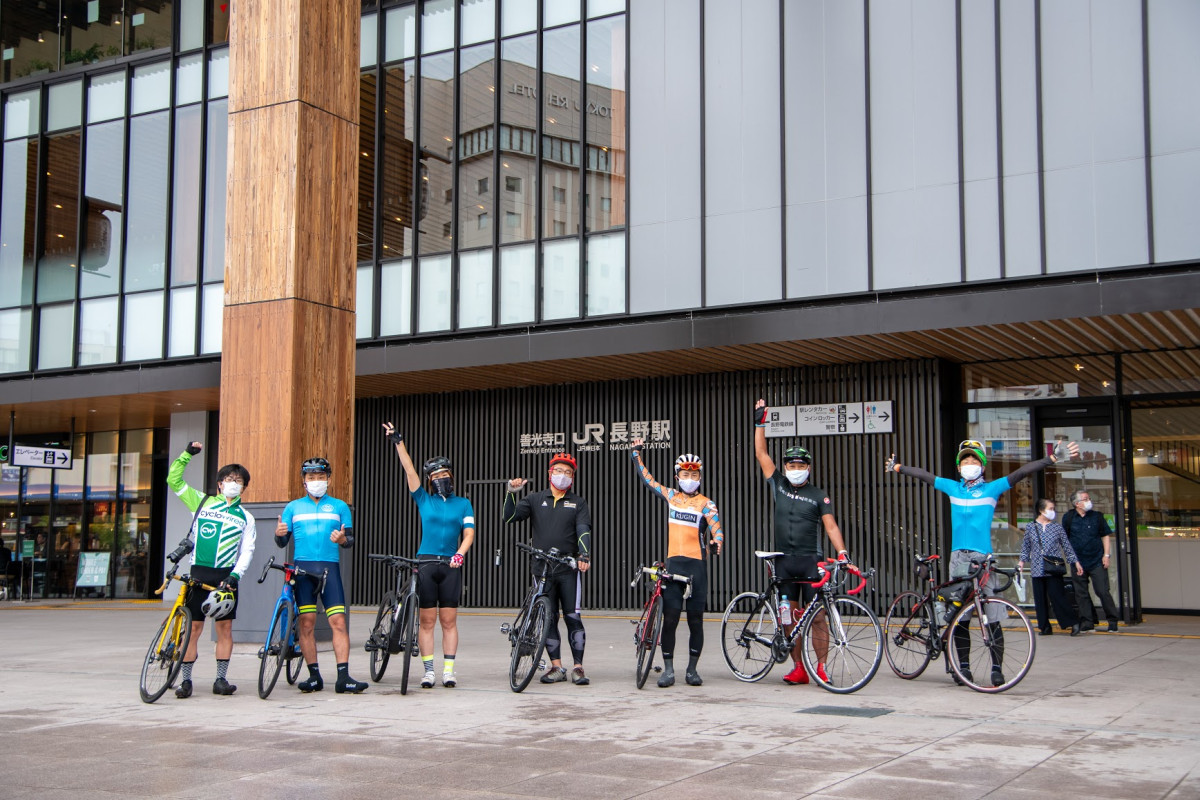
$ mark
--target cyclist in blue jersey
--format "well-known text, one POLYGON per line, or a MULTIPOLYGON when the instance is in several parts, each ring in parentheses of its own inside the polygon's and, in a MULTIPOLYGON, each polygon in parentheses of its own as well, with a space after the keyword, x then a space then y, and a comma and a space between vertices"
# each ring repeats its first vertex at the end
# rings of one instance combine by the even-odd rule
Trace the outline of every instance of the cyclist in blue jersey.
POLYGON ((462 567, 475 536, 475 523, 472 504, 468 499, 455 494, 451 461, 446 457, 436 456, 425 461, 419 473, 409 454, 401 434, 397 432, 390 421, 383 425, 387 438, 393 443, 406 475, 409 491, 418 508, 421 520, 421 541, 416 555, 419 616, 418 642, 424 668, 422 688, 432 689, 435 683, 434 662, 434 623, 440 620, 444 658, 442 684, 449 688, 456 686, 455 661, 458 642, 457 613, 462 587, 462 567), (428 481, 432 494, 423 486, 422 473, 428 481))
POLYGON ((294 535, 295 545, 293 556, 295 563, 308 574, 296 580, 295 588, 298 611, 298 635, 301 651, 308 667, 309 677, 296 685, 304 693, 322 690, 323 682, 319 669, 314 631, 316 618, 316 595, 322 573, 327 574, 321 600, 330 625, 338 675, 334 690, 338 693, 360 693, 369 686, 366 682, 354 680, 348 673, 349 647, 348 626, 344 591, 341 579, 339 549, 352 547, 354 543, 351 512, 346 502, 327 495, 331 467, 325 458, 311 458, 302 463, 301 472, 306 491, 306 497, 290 501, 279 518, 275 532, 276 545, 284 549, 294 535))
MULTIPOLYGON (((1060 443, 1051 456, 1029 462, 1007 476, 989 482, 984 479, 983 472, 987 459, 984 445, 979 441, 968 439, 960 443, 956 459, 959 475, 958 479, 936 477, 923 469, 902 465, 893 453, 886 463, 885 470, 917 478, 949 496, 951 504, 951 552, 949 566, 949 578, 962 578, 969 574, 972 560, 980 561, 993 552, 991 528, 998 498, 1024 478, 1054 464, 1062 457, 1078 458, 1079 448, 1075 442, 1060 443)), ((989 619, 998 651, 993 653, 992 681, 995 686, 1005 681, 1000 665, 1003 653, 1003 634, 999 619, 989 619)), ((970 677, 969 666, 970 637, 966 627, 963 623, 953 632, 956 651, 966 676, 970 677)), ((991 597, 999 583, 998 577, 994 575, 982 592, 991 597)))

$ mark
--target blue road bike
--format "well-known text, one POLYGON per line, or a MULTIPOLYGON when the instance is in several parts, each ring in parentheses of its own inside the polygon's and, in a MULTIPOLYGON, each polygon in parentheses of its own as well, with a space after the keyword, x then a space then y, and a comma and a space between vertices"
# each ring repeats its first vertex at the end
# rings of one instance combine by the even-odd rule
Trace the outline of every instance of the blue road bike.
MULTIPOLYGON (((265 566, 258 583, 263 583, 272 568, 283 572, 283 585, 275 606, 264 646, 259 652, 260 664, 258 683, 258 693, 261 699, 268 699, 286 663, 286 677, 288 684, 295 684, 304 661, 299 646, 297 632, 298 610, 295 598, 294 586, 296 577, 317 577, 293 564, 276 565, 273 555, 265 566)), ((322 593, 327 575, 327 569, 319 577, 318 596, 322 593)))

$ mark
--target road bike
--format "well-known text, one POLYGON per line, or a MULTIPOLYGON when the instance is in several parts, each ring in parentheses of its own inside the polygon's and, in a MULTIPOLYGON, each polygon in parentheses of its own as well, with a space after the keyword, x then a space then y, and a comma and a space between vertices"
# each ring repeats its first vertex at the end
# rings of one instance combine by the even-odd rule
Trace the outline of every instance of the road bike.
POLYGON ((819 580, 812 584, 817 593, 789 629, 782 618, 780 610, 780 588, 788 582, 777 577, 775 563, 784 553, 755 551, 755 555, 765 562, 769 579, 767 588, 759 593, 745 592, 734 598, 725 610, 722 621, 722 643, 726 664, 739 680, 750 682, 761 680, 775 664, 786 662, 798 641, 802 641, 801 658, 807 673, 823 688, 840 695, 857 691, 867 684, 876 673, 883 657, 883 637, 879 620, 870 608, 852 596, 861 592, 874 574, 874 569, 862 571, 848 562, 828 560, 818 564, 819 580), (845 592, 838 591, 850 575, 859 577, 859 585, 845 592))
MULTIPOLYGON (((258 580, 259 585, 264 582, 271 569, 283 571, 283 584, 272 614, 264 645, 259 651, 260 665, 258 681, 258 694, 261 699, 267 699, 277 682, 280 672, 284 671, 288 685, 294 685, 304 662, 299 646, 297 631, 298 613, 294 589, 296 578, 319 577, 293 564, 275 565, 275 557, 271 556, 258 580)), ((320 596, 323 592, 328 572, 326 568, 320 576, 316 595, 320 596)))
POLYGON ((1008 581, 992 590, 997 594, 1007 589, 1020 573, 1019 569, 1000 569, 991 555, 982 561, 972 560, 968 576, 938 584, 936 573, 937 554, 915 558, 918 580, 925 584, 925 593, 904 592, 893 601, 885 620, 885 636, 887 659, 893 671, 901 678, 913 679, 922 674, 933 659, 944 656, 947 671, 960 683, 980 692, 998 693, 1013 687, 1028 673, 1035 655, 1036 641, 1030 619, 1015 605, 999 596, 985 596, 983 590, 996 574, 1006 576, 1008 581), (991 664, 991 671, 983 671, 991 681, 975 678, 971 665, 981 666, 991 664))
POLYGON ((561 565, 573 570, 577 567, 575 559, 570 556, 561 556, 556 547, 546 551, 517 542, 516 547, 529 553, 531 559, 538 564, 528 593, 514 622, 501 624, 501 632, 508 638, 512 646, 509 671, 509 681, 511 690, 519 693, 527 687, 537 668, 543 666, 542 657, 553 614, 550 598, 545 593, 545 583, 551 565, 561 565))
POLYGON ((143 702, 154 703, 169 688, 173 686, 180 672, 191 637, 192 614, 186 603, 192 591, 213 591, 217 588, 196 580, 187 574, 177 575, 179 567, 177 562, 170 569, 155 594, 162 595, 172 580, 179 581, 182 586, 166 618, 152 640, 146 653, 141 669, 139 684, 140 695, 143 702))
POLYGON ((667 573, 662 562, 657 562, 650 567, 640 566, 629 586, 633 588, 648 576, 654 582, 652 591, 645 602, 641 618, 635 624, 634 640, 636 656, 636 687, 642 689, 653 666, 655 651, 660 641, 663 620, 662 585, 664 581, 677 581, 685 584, 683 599, 687 601, 692 595, 692 577, 667 573))
POLYGON ((368 559, 385 563, 396 571, 394 588, 386 593, 379 605, 373 626, 363 648, 370 654, 370 673, 373 680, 379 682, 386 671, 391 655, 403 655, 400 688, 402 695, 407 693, 412 660, 419 657, 418 630, 418 608, 417 587, 418 561, 394 555, 384 554, 369 554, 368 559))

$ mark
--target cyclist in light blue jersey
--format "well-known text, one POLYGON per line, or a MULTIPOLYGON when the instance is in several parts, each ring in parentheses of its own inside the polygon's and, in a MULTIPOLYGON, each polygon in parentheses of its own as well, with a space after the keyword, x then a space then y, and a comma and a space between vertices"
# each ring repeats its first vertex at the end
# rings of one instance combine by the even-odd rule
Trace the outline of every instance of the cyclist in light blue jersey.
POLYGON ((307 493, 305 497, 291 501, 280 516, 275 532, 275 542, 281 548, 286 547, 291 537, 295 537, 294 560, 308 575, 296 579, 295 588, 298 610, 298 635, 300 647, 309 671, 309 678, 297 684, 301 692, 320 691, 324 686, 320 674, 314 633, 317 607, 316 595, 322 572, 327 576, 321 598, 330 625, 338 675, 334 690, 338 693, 359 693, 367 688, 368 683, 355 680, 348 674, 349 642, 344 590, 341 579, 339 550, 351 548, 354 543, 351 512, 346 502, 327 495, 331 467, 325 458, 309 458, 300 469, 307 493))
MULTIPOLYGON (((1026 463, 1008 476, 991 481, 985 481, 983 471, 987 461, 984 445, 979 441, 968 439, 960 442, 956 462, 959 473, 959 479, 937 477, 923 469, 902 465, 893 453, 885 465, 885 470, 917 478, 949 496, 951 504, 951 551, 949 565, 949 578, 962 578, 970 573, 972 560, 981 561, 993 552, 992 537, 992 523, 998 498, 1024 478, 1056 463, 1060 457, 1078 458, 1079 449, 1077 443, 1059 444, 1054 453, 1049 456, 1026 463)), ((969 676, 969 632, 964 623, 954 630, 955 647, 965 674, 969 676)), ((1004 677, 999 666, 1002 659, 1003 637, 999 619, 989 619, 1000 652, 993 654, 992 680, 994 685, 1004 683, 1004 677)), ((1000 582, 995 575, 983 589, 984 596, 991 596, 1000 582)), ((987 613, 994 613, 990 606, 987 613)))

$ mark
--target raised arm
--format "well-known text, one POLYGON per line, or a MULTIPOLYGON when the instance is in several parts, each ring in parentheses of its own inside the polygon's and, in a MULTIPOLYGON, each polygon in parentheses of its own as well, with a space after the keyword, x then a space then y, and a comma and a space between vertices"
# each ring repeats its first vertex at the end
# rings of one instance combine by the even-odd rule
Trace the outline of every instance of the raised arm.
POLYGON ((523 521, 530 516, 531 508, 527 495, 518 500, 517 493, 523 490, 527 485, 526 479, 520 478, 514 478, 507 483, 507 491, 503 503, 502 518, 506 524, 523 521))
POLYGON ((892 473, 897 473, 918 479, 930 485, 934 485, 937 477, 925 470, 919 468, 902 465, 897 459, 894 452, 887 461, 885 465, 885 472, 892 473))
POLYGON ((660 495, 665 499, 669 499, 670 494, 670 490, 656 481, 644 464, 642 458, 642 451, 644 447, 644 441, 639 438, 633 440, 630 452, 635 468, 643 481, 650 490, 660 495))
POLYGON ((398 433, 391 422, 385 422, 383 426, 385 433, 394 446, 406 474, 408 487, 410 492, 415 491, 421 484, 421 476, 410 456, 404 443, 402 434, 398 433))
POLYGON ((769 480, 776 472, 776 466, 769 454, 766 445, 766 418, 768 410, 764 399, 760 399, 755 403, 754 415, 755 427, 754 436, 755 456, 764 477, 769 480))
POLYGON ((1064 446, 1060 444, 1055 449, 1055 453, 1047 457, 1026 463, 1009 475, 1007 477, 1010 487, 1015 486, 1019 481, 1032 474, 1056 463, 1060 457, 1068 457, 1073 458, 1077 456, 1079 452, 1077 443, 1071 442, 1064 446))

